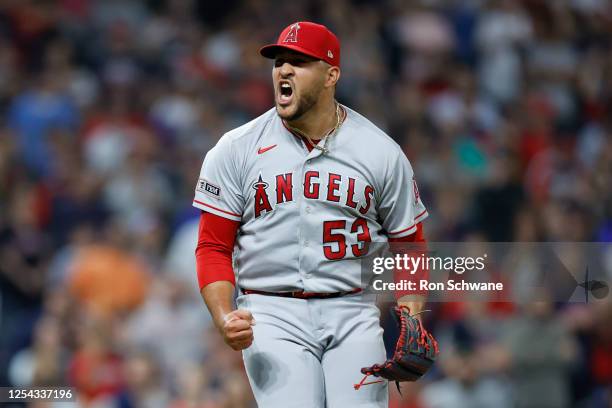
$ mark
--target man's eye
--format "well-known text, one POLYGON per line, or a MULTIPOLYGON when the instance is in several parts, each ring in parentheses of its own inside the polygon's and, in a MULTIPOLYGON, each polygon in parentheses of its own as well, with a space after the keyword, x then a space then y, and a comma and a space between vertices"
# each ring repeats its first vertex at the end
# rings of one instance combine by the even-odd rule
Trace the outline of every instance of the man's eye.
POLYGON ((294 66, 300 66, 308 62, 308 61, 300 59, 292 60, 286 60, 278 59, 276 60, 275 61, 275 67, 279 67, 283 65, 286 62, 294 66))

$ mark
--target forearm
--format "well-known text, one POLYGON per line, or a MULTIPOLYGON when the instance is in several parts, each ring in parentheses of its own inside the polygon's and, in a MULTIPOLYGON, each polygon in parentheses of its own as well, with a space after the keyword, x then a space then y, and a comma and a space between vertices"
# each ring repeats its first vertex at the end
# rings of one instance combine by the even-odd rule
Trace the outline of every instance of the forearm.
POLYGON ((225 323, 225 318, 227 314, 234 310, 233 300, 234 286, 230 281, 218 281, 206 285, 201 291, 202 297, 212 317, 214 323, 217 329, 221 330, 225 323))
POLYGON ((232 267, 232 252, 239 223, 208 213, 202 212, 200 219, 198 242, 195 252, 200 293, 213 319, 215 326, 220 330, 224 325, 226 315, 234 310, 233 299, 235 288, 235 279, 232 267))
MULTIPOLYGON (((402 255, 407 253, 410 256, 415 256, 427 249, 427 243, 424 235, 424 231, 422 223, 418 223, 416 233, 402 238, 390 238, 389 240, 391 251, 402 255)), ((425 302, 428 295, 422 291, 403 291, 396 294, 397 304, 400 306, 407 306, 410 310, 412 315, 423 311, 425 302)), ((423 267, 411 274, 396 271, 394 278, 396 282, 402 279, 408 279, 413 282, 423 279, 428 280, 428 270, 423 267)))

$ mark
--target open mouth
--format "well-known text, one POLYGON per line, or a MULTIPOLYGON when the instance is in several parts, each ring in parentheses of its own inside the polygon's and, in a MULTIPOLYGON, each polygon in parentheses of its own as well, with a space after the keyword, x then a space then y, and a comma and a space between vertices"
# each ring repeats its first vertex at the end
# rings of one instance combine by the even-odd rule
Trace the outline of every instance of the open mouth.
POLYGON ((293 89, 290 83, 286 81, 282 81, 279 85, 279 90, 278 101, 280 105, 287 105, 291 102, 293 94, 293 89))

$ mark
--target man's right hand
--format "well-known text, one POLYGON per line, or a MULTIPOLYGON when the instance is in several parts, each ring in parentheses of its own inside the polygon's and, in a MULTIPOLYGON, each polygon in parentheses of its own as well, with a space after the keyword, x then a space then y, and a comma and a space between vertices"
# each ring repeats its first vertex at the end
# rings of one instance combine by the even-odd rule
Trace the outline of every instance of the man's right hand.
POLYGON ((252 344, 254 337, 252 327, 255 323, 255 321, 250 311, 243 309, 237 309, 225 315, 223 319, 224 321, 220 328, 222 334, 225 342, 233 349, 237 351, 248 348, 252 344))
POLYGON ((253 343, 253 332, 252 327, 255 323, 254 319, 250 311, 243 309, 233 310, 233 297, 235 288, 232 282, 224 281, 216 281, 205 286, 201 291, 202 296, 213 318, 214 324, 221 334, 225 342, 233 349, 239 351, 247 348, 253 343))

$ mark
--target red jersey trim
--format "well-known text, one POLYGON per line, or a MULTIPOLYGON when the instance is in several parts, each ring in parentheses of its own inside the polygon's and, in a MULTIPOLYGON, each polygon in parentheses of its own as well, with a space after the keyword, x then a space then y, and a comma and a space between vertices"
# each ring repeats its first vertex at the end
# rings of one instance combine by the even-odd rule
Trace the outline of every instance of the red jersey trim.
POLYGON ((205 203, 195 199, 193 201, 196 203, 204 206, 221 212, 229 215, 237 217, 241 217, 241 215, 239 214, 234 213, 221 209, 205 203))
POLYGON ((389 232, 388 235, 395 235, 403 233, 412 229, 417 225, 419 221, 418 221, 423 215, 427 214, 427 210, 425 210, 414 218, 415 222, 410 226, 404 229, 399 231, 389 232))

